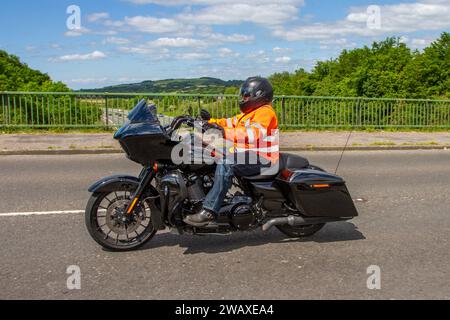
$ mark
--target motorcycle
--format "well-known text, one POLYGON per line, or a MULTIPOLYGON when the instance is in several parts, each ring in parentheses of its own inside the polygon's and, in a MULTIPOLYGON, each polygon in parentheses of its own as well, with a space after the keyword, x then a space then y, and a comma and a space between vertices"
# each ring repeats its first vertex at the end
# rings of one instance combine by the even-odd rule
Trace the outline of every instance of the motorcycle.
MULTIPOLYGON (((127 122, 114 135, 130 160, 140 164, 143 168, 138 177, 126 175, 118 175, 107 177, 93 184, 89 189, 91 195, 85 211, 85 222, 89 233, 96 242, 106 249, 114 251, 125 251, 137 249, 153 238, 158 231, 170 228, 175 234, 210 235, 228 235, 234 232, 254 230, 261 227, 265 232, 274 226, 288 237, 300 238, 310 236, 319 231, 326 223, 350 220, 358 214, 344 180, 340 177, 309 163, 307 159, 293 154, 281 153, 276 172, 254 176, 234 177, 233 187, 227 195, 219 214, 216 220, 203 227, 197 227, 186 224, 183 220, 187 215, 195 213, 201 208, 203 199, 214 184, 215 163, 173 163, 173 149, 182 142, 172 137, 183 125, 193 129, 198 124, 207 123, 205 117, 196 119, 188 115, 175 118, 169 125, 163 126, 157 116, 157 109, 155 105, 148 106, 146 100, 141 100, 129 114, 127 122)), ((203 109, 202 115, 208 112, 203 109)))

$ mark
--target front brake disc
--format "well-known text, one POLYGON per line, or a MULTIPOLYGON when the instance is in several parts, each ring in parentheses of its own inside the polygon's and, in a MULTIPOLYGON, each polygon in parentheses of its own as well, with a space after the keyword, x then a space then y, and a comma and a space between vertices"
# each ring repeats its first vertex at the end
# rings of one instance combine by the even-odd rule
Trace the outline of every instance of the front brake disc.
POLYGON ((142 220, 141 210, 140 206, 136 207, 135 211, 131 217, 125 221, 121 220, 123 216, 126 215, 125 211, 131 201, 127 199, 115 199, 108 207, 106 215, 106 223, 110 230, 114 232, 119 235, 123 235, 132 233, 136 231, 141 224, 142 220))

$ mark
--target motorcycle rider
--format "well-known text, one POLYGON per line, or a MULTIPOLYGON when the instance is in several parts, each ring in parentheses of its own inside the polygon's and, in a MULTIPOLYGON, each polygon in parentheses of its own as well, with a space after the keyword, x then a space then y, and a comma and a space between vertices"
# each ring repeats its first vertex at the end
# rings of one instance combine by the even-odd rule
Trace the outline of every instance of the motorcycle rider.
POLYGON ((272 102, 274 94, 273 87, 267 79, 260 77, 251 77, 246 80, 240 90, 241 100, 239 105, 242 113, 231 118, 225 119, 212 119, 208 122, 213 126, 219 126, 222 130, 224 138, 234 146, 228 151, 234 154, 233 160, 237 159, 244 160, 244 164, 234 161, 230 162, 228 158, 218 163, 216 168, 214 184, 204 201, 202 210, 195 214, 189 215, 184 219, 185 223, 195 226, 202 227, 213 221, 218 214, 227 193, 231 187, 234 176, 254 176, 260 174, 264 167, 272 167, 279 161, 278 119, 272 106, 272 102), (256 163, 252 163, 251 158, 256 154, 256 163))

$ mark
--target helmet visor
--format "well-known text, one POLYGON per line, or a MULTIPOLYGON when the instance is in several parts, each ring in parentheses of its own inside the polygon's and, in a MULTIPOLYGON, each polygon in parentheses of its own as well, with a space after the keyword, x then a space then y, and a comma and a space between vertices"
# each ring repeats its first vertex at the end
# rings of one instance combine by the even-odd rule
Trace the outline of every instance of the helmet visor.
POLYGON ((252 88, 246 87, 242 87, 240 91, 240 94, 242 98, 248 98, 252 96, 252 88))

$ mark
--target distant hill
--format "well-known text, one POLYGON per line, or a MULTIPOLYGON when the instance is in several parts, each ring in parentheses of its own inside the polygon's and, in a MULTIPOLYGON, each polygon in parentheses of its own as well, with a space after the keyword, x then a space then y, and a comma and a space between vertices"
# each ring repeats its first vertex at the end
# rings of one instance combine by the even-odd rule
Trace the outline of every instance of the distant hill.
POLYGON ((203 78, 187 79, 172 79, 153 81, 145 81, 140 83, 115 85, 96 89, 85 89, 79 90, 85 92, 97 92, 120 93, 127 93, 131 92, 136 93, 215 93, 213 94, 224 93, 228 87, 232 93, 236 93, 238 86, 239 88, 244 81, 236 80, 225 81, 220 79, 207 77, 201 77, 203 78))

